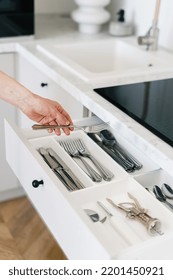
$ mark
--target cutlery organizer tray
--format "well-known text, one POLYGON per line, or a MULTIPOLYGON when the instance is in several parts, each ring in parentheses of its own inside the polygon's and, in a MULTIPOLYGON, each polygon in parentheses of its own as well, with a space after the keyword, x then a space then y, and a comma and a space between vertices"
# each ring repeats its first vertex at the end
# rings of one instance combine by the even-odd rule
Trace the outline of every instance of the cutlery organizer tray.
MULTIPOLYGON (((13 128, 7 121, 5 125, 6 141, 6 157, 9 164, 20 181, 25 190, 27 195, 49 229, 66 254, 69 259, 161 259, 173 257, 173 248, 169 243, 173 244, 173 213, 148 192, 144 189, 149 182, 154 183, 149 177, 159 180, 159 174, 165 172, 160 170, 158 165, 150 159, 143 153, 130 146, 126 140, 118 136, 118 140, 135 156, 142 162, 143 168, 133 173, 128 173, 108 155, 82 131, 76 130, 71 133, 68 137, 63 134, 59 136, 45 132, 35 132, 28 130, 22 133, 18 128, 13 128), (74 159, 70 157, 60 145, 59 141, 73 140, 79 138, 82 140, 92 155, 114 175, 111 181, 93 182, 83 169, 74 159), (132 202, 127 193, 129 193, 134 196, 143 208, 147 209, 150 216, 158 219, 161 223, 161 231, 164 235, 155 234, 151 236, 144 225, 138 221, 127 218, 126 213, 112 206, 105 198, 111 198, 116 204, 124 202, 132 202), (45 149, 52 148, 83 184, 85 188, 73 191, 68 190, 44 160, 37 150, 41 147, 45 149), (111 217, 98 205, 97 201, 102 202, 119 222, 113 227, 111 221, 111 217), (85 211, 87 209, 93 210, 99 214, 100 220, 96 222, 92 221, 85 211), (34 180, 42 183, 35 189, 32 184, 34 180), (134 235, 133 239, 129 241, 130 235, 134 235), (106 215, 106 220, 102 223, 101 221, 106 215), (11 145, 11 139, 13 139, 13 148, 11 145), (123 231, 124 224, 126 230, 123 231), (155 174, 153 178, 151 174, 155 174)), ((169 175, 168 183, 173 185, 173 178, 169 175)), ((88 158, 87 163, 91 164, 88 158)), ((91 166, 96 170, 95 165, 91 166)), ((166 172, 164 180, 167 176, 166 172)))

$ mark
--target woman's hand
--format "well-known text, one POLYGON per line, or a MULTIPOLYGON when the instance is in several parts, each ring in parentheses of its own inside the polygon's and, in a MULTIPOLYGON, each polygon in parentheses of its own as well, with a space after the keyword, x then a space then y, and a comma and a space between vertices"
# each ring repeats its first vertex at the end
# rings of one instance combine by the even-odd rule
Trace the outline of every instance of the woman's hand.
MULTIPOLYGON (((24 108, 21 108, 24 113, 32 120, 43 125, 48 125, 46 124, 53 125, 72 125, 73 123, 69 115, 58 102, 49 99, 43 98, 37 95, 33 94, 28 100, 24 100, 26 101, 23 105, 24 108)), ((74 128, 70 128, 66 127, 68 128, 63 128, 64 133, 68 136, 73 129, 74 128)), ((55 133, 59 136, 61 132, 59 128, 55 129, 54 128, 55 133)), ((51 129, 49 129, 49 133, 50 132, 54 131, 51 129)))
MULTIPOLYGON (((50 125, 73 125, 72 121, 69 115, 62 107, 58 102, 48 99, 41 97, 38 95, 33 93, 15 80, 4 73, 0 71, 0 98, 9 103, 17 107, 24 113, 32 120, 43 125, 49 124, 50 125)), ((64 134, 69 135, 73 128, 63 128, 64 134)), ((55 134, 60 135, 61 133, 60 129, 55 129, 55 134)), ((48 130, 51 132, 54 130, 48 130)))

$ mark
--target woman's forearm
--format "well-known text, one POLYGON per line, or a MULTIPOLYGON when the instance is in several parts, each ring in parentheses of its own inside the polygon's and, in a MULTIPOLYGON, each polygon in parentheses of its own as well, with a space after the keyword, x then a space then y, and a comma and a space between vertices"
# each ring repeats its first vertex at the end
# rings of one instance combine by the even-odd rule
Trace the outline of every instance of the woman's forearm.
MULTIPOLYGON (((68 113, 64 109, 58 102, 40 96, 32 92, 16 81, 12 78, 0 71, 0 98, 9 103, 17 107, 26 115, 32 120, 42 124, 49 124, 54 125, 59 124, 66 125, 73 124, 72 120, 68 113)), ((65 134, 69 135, 72 128, 65 127, 63 130, 65 134)), ((56 129, 55 132, 57 135, 61 135, 60 129, 56 129)))
POLYGON ((0 98, 9 103, 19 108, 23 111, 26 106, 29 102, 33 95, 33 93, 20 84, 12 78, 0 71, 0 98))

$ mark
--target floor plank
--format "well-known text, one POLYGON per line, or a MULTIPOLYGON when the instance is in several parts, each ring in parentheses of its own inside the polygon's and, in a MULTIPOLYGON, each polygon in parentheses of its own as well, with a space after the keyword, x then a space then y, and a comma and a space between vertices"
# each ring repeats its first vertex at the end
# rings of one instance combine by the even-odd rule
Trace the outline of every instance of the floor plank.
POLYGON ((44 224, 27 198, 24 197, 0 203, 0 259, 3 260, 13 259, 34 260, 66 260, 66 257, 62 251, 53 238, 49 231, 44 224))

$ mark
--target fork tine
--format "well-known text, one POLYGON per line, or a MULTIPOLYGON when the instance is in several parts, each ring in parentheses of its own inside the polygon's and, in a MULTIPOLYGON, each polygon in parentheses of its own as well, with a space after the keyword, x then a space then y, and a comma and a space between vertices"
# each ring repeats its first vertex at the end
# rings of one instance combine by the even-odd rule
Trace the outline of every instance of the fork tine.
POLYGON ((64 142, 65 141, 59 141, 59 145, 60 144, 62 148, 64 148, 65 151, 68 151, 66 150, 66 146, 64 142))
POLYGON ((81 150, 81 146, 79 140, 80 139, 75 139, 74 142, 74 144, 79 151, 81 150))

